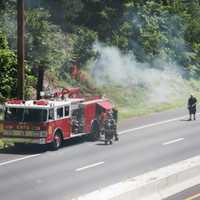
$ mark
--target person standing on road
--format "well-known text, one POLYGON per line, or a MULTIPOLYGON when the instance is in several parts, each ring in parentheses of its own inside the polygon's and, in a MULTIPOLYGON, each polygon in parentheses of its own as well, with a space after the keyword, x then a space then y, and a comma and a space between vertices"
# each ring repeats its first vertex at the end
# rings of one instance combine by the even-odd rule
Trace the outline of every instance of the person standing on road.
POLYGON ((192 120, 192 116, 193 114, 193 119, 196 120, 195 113, 196 115, 196 107, 197 99, 192 95, 191 95, 188 100, 188 104, 189 116, 189 120, 192 120))

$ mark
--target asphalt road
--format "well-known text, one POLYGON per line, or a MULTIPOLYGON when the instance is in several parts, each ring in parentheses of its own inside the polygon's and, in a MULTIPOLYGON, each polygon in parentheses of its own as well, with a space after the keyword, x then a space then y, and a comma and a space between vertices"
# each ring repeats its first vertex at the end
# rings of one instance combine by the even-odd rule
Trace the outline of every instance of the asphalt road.
POLYGON ((127 120, 119 125, 120 141, 111 145, 105 146, 102 141, 94 142, 70 141, 65 144, 65 147, 55 152, 47 151, 41 148, 34 149, 30 148, 25 151, 21 152, 13 148, 0 152, 0 200, 9 200, 13 199, 18 200, 38 200, 42 199, 55 200, 67 200, 106 186, 144 173, 200 154, 200 119, 198 116, 196 121, 187 121, 187 117, 179 118, 187 114, 187 110, 179 109, 127 120))

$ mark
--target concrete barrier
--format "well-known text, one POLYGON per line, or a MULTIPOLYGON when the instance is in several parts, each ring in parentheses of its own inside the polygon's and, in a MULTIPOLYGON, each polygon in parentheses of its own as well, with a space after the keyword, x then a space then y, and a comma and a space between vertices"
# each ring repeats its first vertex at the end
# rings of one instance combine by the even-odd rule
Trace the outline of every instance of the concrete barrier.
POLYGON ((74 199, 75 200, 131 200, 135 199, 140 200, 158 200, 163 199, 169 196, 179 192, 187 188, 191 187, 195 185, 200 184, 200 155, 174 164, 169 166, 158 169, 133 178, 131 178, 125 181, 117 183, 90 193, 79 197, 74 199))

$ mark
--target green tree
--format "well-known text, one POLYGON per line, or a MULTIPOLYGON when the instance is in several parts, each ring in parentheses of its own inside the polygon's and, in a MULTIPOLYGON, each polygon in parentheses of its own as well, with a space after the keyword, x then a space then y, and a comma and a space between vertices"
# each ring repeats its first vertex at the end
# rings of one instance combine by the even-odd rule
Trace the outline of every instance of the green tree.
POLYGON ((65 40, 65 36, 62 32, 59 27, 53 24, 49 20, 50 16, 48 12, 44 10, 38 9, 32 9, 27 12, 27 16, 26 20, 27 24, 27 29, 28 31, 26 36, 27 40, 27 55, 28 63, 36 72, 36 76, 38 76, 37 93, 39 98, 39 92, 43 90, 43 76, 45 70, 50 69, 55 71, 64 64, 66 55, 65 48, 66 44, 65 40))
POLYGON ((92 49, 93 49, 93 44, 97 38, 97 34, 93 31, 85 28, 78 28, 76 32, 77 33, 73 35, 73 46, 72 53, 73 61, 74 61, 79 65, 77 66, 83 67, 86 63, 89 60, 95 55, 92 49))
POLYGON ((14 0, 1 0, 0 3, 0 30, 4 32, 6 34, 9 45, 12 49, 16 50, 17 48, 17 44, 16 40, 17 36, 17 31, 16 10, 16 1, 14 0))
POLYGON ((0 32, 0 71, 1 69, 0 78, 0 96, 3 97, 0 99, 2 102, 2 98, 5 100, 5 99, 10 98, 16 97, 16 57, 15 53, 11 50, 9 49, 7 39, 5 33, 0 32))

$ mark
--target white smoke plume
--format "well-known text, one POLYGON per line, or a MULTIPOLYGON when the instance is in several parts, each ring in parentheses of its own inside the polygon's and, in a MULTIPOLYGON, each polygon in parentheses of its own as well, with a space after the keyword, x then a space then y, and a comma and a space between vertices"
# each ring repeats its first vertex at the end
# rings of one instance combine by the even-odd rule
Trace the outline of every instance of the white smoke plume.
POLYGON ((106 85, 112 84, 122 86, 125 88, 131 88, 140 87, 145 88, 147 92, 146 96, 148 97, 148 102, 164 103, 168 103, 180 98, 185 92, 187 87, 182 77, 180 72, 179 67, 172 63, 170 64, 163 61, 159 59, 155 59, 154 64, 154 69, 150 64, 146 63, 140 63, 136 61, 134 55, 123 55, 118 48, 111 46, 106 46, 102 43, 96 42, 94 46, 95 51, 97 51, 99 55, 97 59, 93 62, 92 62, 90 67, 92 76, 96 80, 96 84, 101 86, 106 85))

